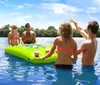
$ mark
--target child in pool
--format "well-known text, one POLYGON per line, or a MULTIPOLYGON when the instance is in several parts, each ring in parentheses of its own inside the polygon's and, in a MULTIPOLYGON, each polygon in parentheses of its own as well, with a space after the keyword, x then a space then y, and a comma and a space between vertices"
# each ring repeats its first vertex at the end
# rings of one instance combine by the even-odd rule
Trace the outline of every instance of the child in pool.
POLYGON ((49 53, 43 57, 40 58, 43 59, 47 58, 51 56, 57 47, 58 55, 58 56, 55 63, 55 68, 62 69, 66 69, 71 70, 73 68, 72 64, 72 60, 77 60, 77 46, 76 42, 73 38, 72 36, 73 32, 72 34, 72 29, 71 24, 67 22, 68 23, 62 23, 59 28, 59 29, 58 33, 62 36, 56 38, 53 43, 53 45, 49 53), (73 55, 73 58, 70 57, 73 55))
POLYGON ((12 25, 12 29, 10 33, 9 31, 8 38, 8 44, 14 46, 14 45, 18 45, 20 42, 20 36, 18 32, 17 31, 17 26, 16 25, 12 25))

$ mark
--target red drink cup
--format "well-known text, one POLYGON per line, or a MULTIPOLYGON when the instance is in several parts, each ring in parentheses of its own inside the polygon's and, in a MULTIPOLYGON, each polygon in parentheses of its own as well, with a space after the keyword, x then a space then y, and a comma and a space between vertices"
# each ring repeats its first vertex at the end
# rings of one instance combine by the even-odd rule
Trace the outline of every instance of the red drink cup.
POLYGON ((39 52, 34 52, 35 57, 39 57, 39 52))
POLYGON ((46 49, 46 53, 47 53, 51 50, 48 49, 46 49))

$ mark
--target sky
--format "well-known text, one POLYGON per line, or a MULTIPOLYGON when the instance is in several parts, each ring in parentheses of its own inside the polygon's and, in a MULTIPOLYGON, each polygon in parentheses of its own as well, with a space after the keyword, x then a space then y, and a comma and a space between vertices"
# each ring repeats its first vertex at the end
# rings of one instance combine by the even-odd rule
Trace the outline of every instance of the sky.
POLYGON ((30 23, 31 26, 35 28, 40 28, 40 29, 44 28, 45 29, 49 27, 50 26, 55 26, 57 30, 59 26, 62 22, 67 22, 70 18, 74 18, 80 25, 81 27, 86 28, 88 22, 92 20, 95 20, 99 22, 100 24, 100 0, 0 0, 0 27, 4 26, 4 25, 8 24, 12 25, 15 24, 19 27, 26 24, 26 23, 30 23))

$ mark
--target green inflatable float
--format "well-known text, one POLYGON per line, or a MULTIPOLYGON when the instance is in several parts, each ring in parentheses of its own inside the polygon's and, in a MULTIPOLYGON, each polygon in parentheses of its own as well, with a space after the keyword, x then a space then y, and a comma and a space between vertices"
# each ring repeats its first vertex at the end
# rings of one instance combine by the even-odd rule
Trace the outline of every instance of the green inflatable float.
POLYGON ((43 63, 50 63, 55 62, 55 61, 57 57, 57 52, 55 51, 51 57, 44 59, 40 59, 40 56, 43 56, 47 54, 50 50, 52 46, 41 45, 37 44, 24 44, 24 45, 10 46, 6 47, 5 52, 9 54, 23 59, 32 63, 40 64, 43 63))

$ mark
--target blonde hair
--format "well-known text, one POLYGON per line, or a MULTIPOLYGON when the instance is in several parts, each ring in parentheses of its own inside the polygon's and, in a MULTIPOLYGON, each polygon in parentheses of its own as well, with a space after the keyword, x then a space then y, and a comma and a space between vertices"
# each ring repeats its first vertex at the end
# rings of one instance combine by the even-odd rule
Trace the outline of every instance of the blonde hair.
POLYGON ((12 25, 11 28, 13 29, 17 29, 17 26, 16 25, 12 25))
POLYGON ((72 27, 70 23, 68 22, 66 23, 62 23, 59 28, 58 32, 62 37, 67 38, 65 37, 70 38, 72 37, 72 27))

